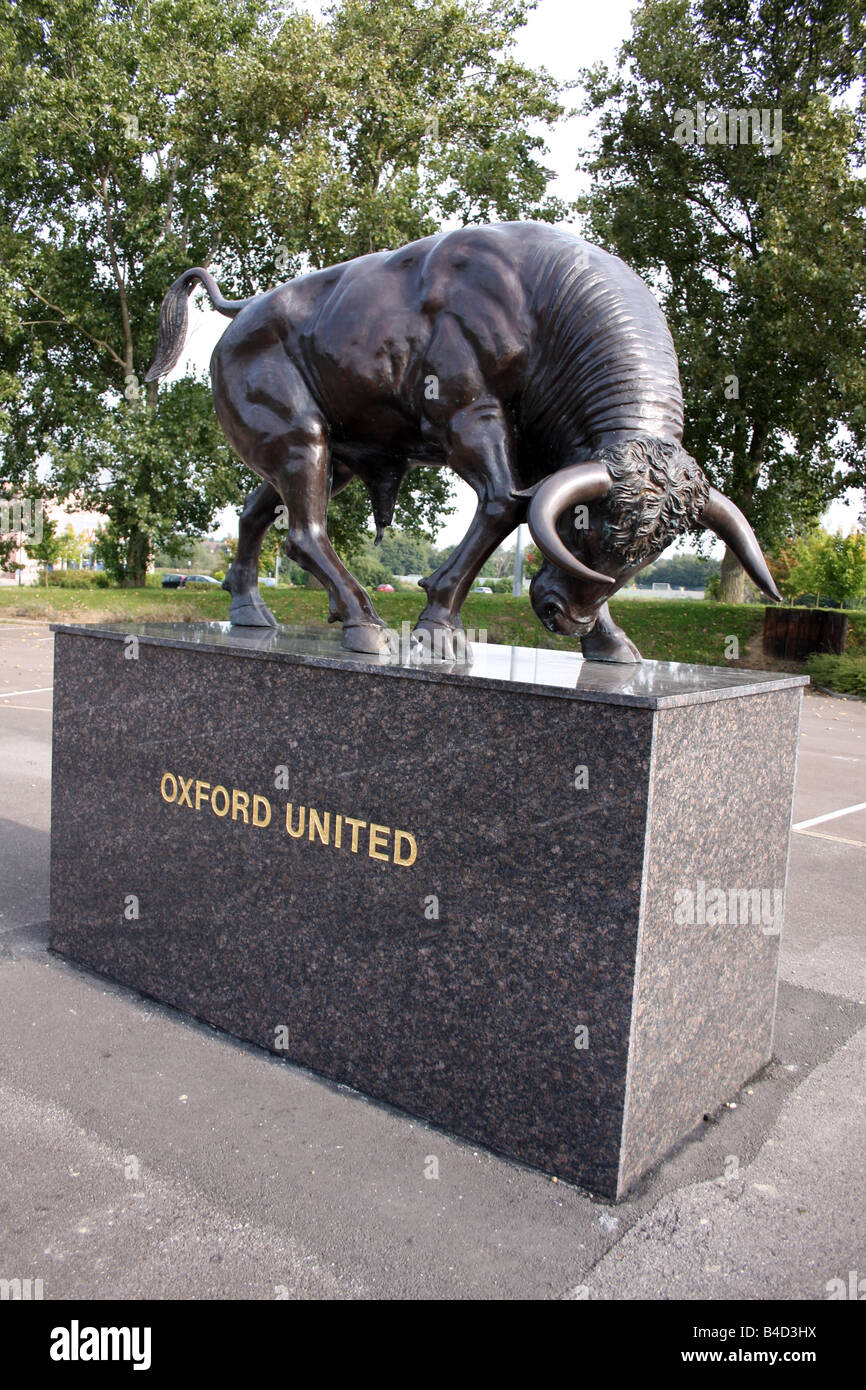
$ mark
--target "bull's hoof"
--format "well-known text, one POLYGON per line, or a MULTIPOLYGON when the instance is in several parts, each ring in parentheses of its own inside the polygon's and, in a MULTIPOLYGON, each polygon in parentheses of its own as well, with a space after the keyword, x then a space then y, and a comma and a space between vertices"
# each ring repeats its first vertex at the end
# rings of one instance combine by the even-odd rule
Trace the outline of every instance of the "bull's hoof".
POLYGON ((241 595, 233 596, 229 613, 230 622, 234 625, 248 627, 263 627, 275 628, 277 624, 276 620, 258 593, 251 592, 241 595))
POLYGON ((396 635, 382 623, 370 622, 344 622, 342 632, 342 644, 344 648, 358 653, 375 655, 393 651, 396 635))
POLYGON ((623 632, 599 632, 593 631, 580 639, 584 660, 607 662, 619 664, 638 664, 642 662, 642 657, 638 649, 623 632))
POLYGON ((471 662, 472 658, 471 646, 462 627, 420 619, 413 630, 413 641, 416 659, 432 661, 461 662, 471 662))

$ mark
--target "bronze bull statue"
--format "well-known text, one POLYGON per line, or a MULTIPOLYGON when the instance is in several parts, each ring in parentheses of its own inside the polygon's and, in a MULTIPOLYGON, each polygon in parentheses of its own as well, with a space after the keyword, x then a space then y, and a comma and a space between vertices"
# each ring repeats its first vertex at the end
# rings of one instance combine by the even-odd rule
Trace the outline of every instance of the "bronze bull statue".
POLYGON ((320 580, 330 595, 330 621, 342 621, 344 646, 371 654, 388 648, 389 636, 368 595, 340 561, 325 530, 328 500, 357 474, 369 489, 378 536, 391 521, 400 484, 411 466, 450 467, 475 490, 479 503, 469 531, 447 561, 422 584, 428 600, 414 630, 447 658, 460 646, 462 603, 486 560, 525 517, 545 563, 530 585, 532 608, 550 632, 580 635, 584 656, 596 660, 638 662, 641 655, 610 616, 606 600, 678 536, 693 528, 709 528, 731 548, 755 584, 775 600, 779 597, 752 529, 737 507, 713 488, 682 446, 683 406, 676 354, 664 316, 649 289, 621 260, 563 230, 535 223, 504 223, 443 233, 305 275, 245 301, 226 302, 209 271, 194 267, 177 278, 162 302, 156 357, 146 380, 166 374, 182 354, 192 282, 202 281, 216 310, 234 319, 211 356, 212 391, 222 428, 239 457, 265 481, 248 496, 240 520, 238 549, 224 585, 232 595, 230 617, 238 625, 275 624, 257 589, 259 553, 264 536, 283 506, 287 520, 286 553, 320 580))

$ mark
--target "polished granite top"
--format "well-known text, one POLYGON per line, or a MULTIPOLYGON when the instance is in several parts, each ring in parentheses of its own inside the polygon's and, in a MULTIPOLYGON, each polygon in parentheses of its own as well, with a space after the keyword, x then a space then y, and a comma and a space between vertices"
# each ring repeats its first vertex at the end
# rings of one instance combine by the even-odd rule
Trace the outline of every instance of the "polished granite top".
POLYGON ((195 648, 236 657, 254 657, 391 677, 453 682, 589 701, 649 708, 664 708, 769 692, 808 684, 808 676, 657 661, 628 665, 584 661, 579 652, 473 642, 471 662, 423 661, 410 646, 408 624, 395 637, 395 653, 372 656, 344 650, 339 630, 316 626, 283 625, 275 629, 236 627, 225 621, 178 623, 102 623, 98 625, 52 624, 52 632, 115 640, 136 636, 140 642, 184 650, 195 648))

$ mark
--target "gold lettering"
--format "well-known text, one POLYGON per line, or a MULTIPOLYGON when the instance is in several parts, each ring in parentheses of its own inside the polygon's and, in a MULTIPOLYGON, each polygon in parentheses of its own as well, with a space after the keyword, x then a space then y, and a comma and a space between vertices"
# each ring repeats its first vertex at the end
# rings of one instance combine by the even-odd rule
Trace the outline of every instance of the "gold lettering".
MULTIPOLYGON (((418 858, 418 841, 410 832, 328 811, 319 812, 311 807, 298 806, 295 825, 295 805, 290 801, 286 805, 286 832, 297 840, 307 837, 310 843, 316 842, 339 849, 343 847, 344 825, 351 828, 350 849, 355 855, 359 852, 361 830, 368 829, 368 853, 370 858, 404 867, 412 866, 418 858), (334 836, 330 839, 332 819, 334 836)), ((160 782, 160 793, 164 801, 200 811, 207 802, 216 816, 223 819, 231 812, 231 819, 263 828, 271 824, 274 809, 268 797, 235 789, 229 790, 221 784, 212 786, 209 782, 164 772, 160 782)))
POLYGON ((357 820, 346 816, 345 820, 347 825, 352 826, 352 836, 351 849, 353 853, 358 853, 358 839, 360 829, 366 827, 366 822, 362 820, 357 820))
POLYGON ((378 853, 379 848, 387 844, 387 838, 390 833, 391 828, 371 823, 369 829, 369 856, 376 859, 387 861, 389 857, 387 853, 378 853))
POLYGON ((417 843, 414 836, 410 833, 402 830, 395 830, 394 857, 394 863, 401 866, 411 866, 417 858, 417 843), (403 840, 409 842, 409 856, 404 858, 400 852, 403 840))

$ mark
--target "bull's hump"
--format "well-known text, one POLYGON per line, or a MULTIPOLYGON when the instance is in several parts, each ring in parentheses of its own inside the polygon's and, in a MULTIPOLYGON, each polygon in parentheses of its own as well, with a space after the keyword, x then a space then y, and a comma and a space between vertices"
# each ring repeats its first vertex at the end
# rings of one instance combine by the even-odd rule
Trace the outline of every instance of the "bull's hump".
POLYGON ((562 243, 556 253, 539 264, 533 305, 538 335, 535 357, 528 378, 523 411, 527 425, 561 447, 611 432, 635 431, 678 440, 682 437, 683 407, 676 352, 664 315, 647 285, 618 258, 591 244, 570 237, 570 245, 562 243))

